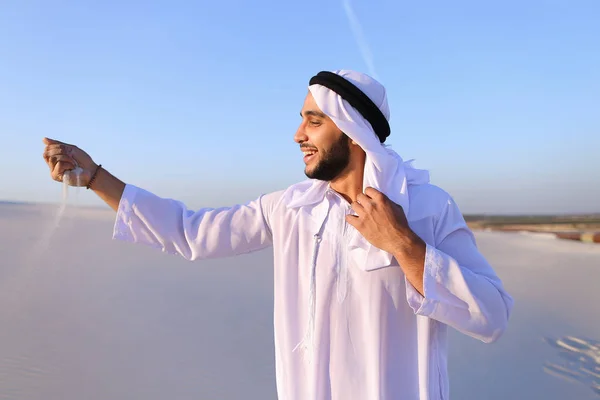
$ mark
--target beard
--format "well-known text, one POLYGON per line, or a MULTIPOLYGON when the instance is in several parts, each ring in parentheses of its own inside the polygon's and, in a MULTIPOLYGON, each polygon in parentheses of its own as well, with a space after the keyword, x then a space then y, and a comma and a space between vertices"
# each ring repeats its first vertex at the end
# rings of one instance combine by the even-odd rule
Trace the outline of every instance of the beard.
POLYGON ((343 133, 342 136, 326 151, 321 154, 321 158, 315 167, 310 172, 307 168, 304 173, 308 178, 326 181, 330 181, 334 179, 348 166, 350 159, 350 138, 343 133))

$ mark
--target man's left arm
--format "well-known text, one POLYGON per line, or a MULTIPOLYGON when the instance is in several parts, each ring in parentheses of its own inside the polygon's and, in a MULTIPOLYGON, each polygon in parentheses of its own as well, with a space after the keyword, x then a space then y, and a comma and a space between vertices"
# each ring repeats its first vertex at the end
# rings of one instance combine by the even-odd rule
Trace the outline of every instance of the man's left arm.
POLYGON ((513 299, 505 290, 501 281, 489 263, 478 249, 473 235, 453 201, 437 223, 435 246, 423 243, 395 255, 405 272, 407 297, 408 302, 416 314, 426 316, 451 326, 463 333, 487 343, 497 340, 505 330, 513 305, 513 299), (422 251, 425 257, 419 257, 422 251))
POLYGON ((409 227, 401 207, 391 201, 384 195, 373 189, 367 189, 364 194, 359 196, 353 207, 357 213, 357 217, 349 217, 348 221, 352 224, 374 245, 393 254, 402 268, 406 278, 407 301, 416 314, 434 319, 453 327, 459 331, 487 343, 495 341, 505 331, 514 300, 505 290, 501 281, 490 265, 477 248, 474 237, 455 203, 450 199, 438 219, 435 228, 435 245, 426 244, 409 227))

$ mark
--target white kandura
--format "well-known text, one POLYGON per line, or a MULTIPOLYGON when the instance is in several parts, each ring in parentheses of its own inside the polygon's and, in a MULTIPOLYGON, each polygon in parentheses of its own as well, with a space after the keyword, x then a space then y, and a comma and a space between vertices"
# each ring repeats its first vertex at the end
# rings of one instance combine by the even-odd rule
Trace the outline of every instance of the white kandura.
MULTIPOLYGON (((322 111, 367 152, 364 186, 374 186, 404 208, 412 230, 427 243, 422 296, 407 280, 396 260, 389 254, 371 246, 344 218, 351 210, 349 204, 325 182, 311 179, 293 185, 285 190, 263 195, 245 204, 215 209, 209 208, 192 211, 179 201, 160 197, 128 183, 120 201, 112 238, 146 245, 193 260, 239 255, 272 246, 274 257, 274 318, 277 394, 282 400, 377 399, 436 400, 449 399, 447 331, 449 326, 483 342, 493 342, 504 332, 514 302, 490 265, 479 251, 458 207, 448 193, 429 182, 428 172, 414 168, 388 147, 381 146, 367 121, 336 94, 322 87, 311 86, 310 90, 322 111)), ((370 97, 389 120, 389 112, 384 87, 368 76, 351 71, 334 71, 352 82, 370 97)))

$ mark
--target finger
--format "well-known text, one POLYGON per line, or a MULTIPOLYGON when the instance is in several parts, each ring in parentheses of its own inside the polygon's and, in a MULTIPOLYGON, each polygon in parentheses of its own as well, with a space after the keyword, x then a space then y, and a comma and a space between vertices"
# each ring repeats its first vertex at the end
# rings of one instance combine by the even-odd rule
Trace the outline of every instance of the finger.
POLYGON ((47 150, 51 149, 55 149, 60 148, 64 150, 62 151, 72 151, 72 150, 77 147, 72 145, 67 144, 57 143, 51 143, 53 144, 49 144, 44 148, 47 150))
POLYGON ((66 171, 68 171, 74 169, 75 167, 74 165, 67 162, 58 162, 60 163, 56 163, 56 164, 51 172, 51 175, 54 180, 61 182, 63 181, 63 177, 66 171))
POLYGON ((358 229, 361 223, 360 217, 349 214, 347 214, 345 218, 347 223, 358 229))
POLYGON ((52 171, 57 161, 55 158, 48 156, 45 152, 43 156, 45 161, 50 168, 50 171, 52 171))
POLYGON ((385 194, 384 194, 378 190, 372 187, 367 187, 365 190, 365 194, 377 202, 380 202, 386 199, 386 198, 385 194))
POLYGON ((68 162, 57 162, 53 169, 51 173, 52 178, 57 181, 62 182, 62 179, 65 171, 70 170, 75 168, 76 167, 72 164, 68 162))
POLYGON ((46 156, 50 157, 63 154, 67 155, 72 156, 73 152, 73 150, 70 146, 61 145, 53 144, 55 145, 50 145, 45 149, 44 154, 46 156))
POLYGON ((366 213, 366 211, 363 205, 360 203, 356 201, 351 203, 351 208, 355 211, 359 218, 365 215, 366 213))
POLYGON ((58 182, 62 182, 62 173, 60 173, 59 169, 60 169, 58 164, 54 164, 56 165, 50 166, 50 173, 51 177, 53 180, 58 182))
POLYGON ((47 145, 54 144, 67 144, 62 142, 61 142, 57 140, 45 137, 43 139, 43 143, 47 145))
POLYGON ((365 194, 361 193, 360 192, 357 196, 357 202, 361 205, 362 205, 364 209, 368 212, 373 208, 373 199, 365 194))
POLYGON ((74 159, 70 156, 66 155, 58 155, 50 157, 50 159, 53 164, 55 164, 59 162, 65 162, 69 163, 73 165, 76 165, 76 163, 74 159))
POLYGON ((371 197, 367 194, 366 195, 366 191, 365 189, 365 193, 359 193, 357 196, 357 200, 360 196, 361 197, 365 199, 369 199, 370 201, 371 197))
POLYGON ((50 156, 44 156, 44 158, 47 164, 53 168, 56 163, 59 162, 67 162, 72 164, 75 165, 77 164, 74 158, 70 156, 62 154, 58 155, 50 156))

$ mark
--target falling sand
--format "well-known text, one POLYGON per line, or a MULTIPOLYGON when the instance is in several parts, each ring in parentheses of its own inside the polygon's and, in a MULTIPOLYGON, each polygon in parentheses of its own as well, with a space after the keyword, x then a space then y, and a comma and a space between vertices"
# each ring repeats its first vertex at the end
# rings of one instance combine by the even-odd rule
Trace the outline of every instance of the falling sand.
MULTIPOLYGON (((35 280, 36 271, 48 265, 47 259, 55 252, 50 248, 53 237, 60 228, 69 204, 69 186, 76 186, 76 194, 78 194, 81 181, 82 168, 78 167, 64 173, 62 185, 62 200, 51 219, 42 217, 38 219, 35 227, 31 227, 32 231, 38 231, 41 227, 42 235, 34 241, 23 255, 23 259, 18 268, 14 268, 0 279, 0 302, 14 305, 10 308, 12 317, 18 317, 20 308, 31 295, 30 291, 35 280)), ((46 209, 44 215, 52 210, 46 209)), ((65 254, 69 253, 67 248, 65 254)))

